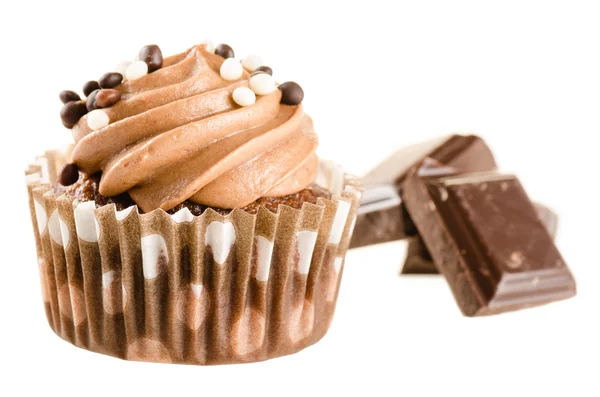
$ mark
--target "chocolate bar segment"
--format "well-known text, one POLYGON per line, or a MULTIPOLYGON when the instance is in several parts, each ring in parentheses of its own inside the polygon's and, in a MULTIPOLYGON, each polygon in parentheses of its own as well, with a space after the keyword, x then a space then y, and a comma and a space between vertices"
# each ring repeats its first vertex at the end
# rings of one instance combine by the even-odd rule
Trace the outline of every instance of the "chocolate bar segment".
POLYGON ((535 208, 516 177, 511 175, 502 175, 494 172, 467 174, 458 172, 442 175, 435 168, 429 167, 411 173, 404 186, 403 195, 405 205, 438 269, 446 279, 462 312, 467 316, 488 315, 547 303, 574 296, 576 292, 575 280, 553 242, 552 238, 538 217, 535 208))
POLYGON ((496 169, 496 164, 490 149, 482 139, 473 135, 452 135, 446 137, 407 147, 399 150, 366 175, 364 179, 365 189, 350 248, 354 248, 403 239, 417 234, 415 228, 405 210, 400 198, 402 185, 408 171, 426 158, 431 158, 443 164, 466 171, 487 171, 496 169))
MULTIPOLYGON (((401 270, 401 274, 405 275, 414 274, 439 274, 439 273, 423 241, 420 237, 416 236, 408 240, 408 245, 406 258, 401 270)), ((548 208, 540 204, 534 204, 538 217, 553 239, 555 238, 558 226, 558 215, 548 208)))
POLYGON ((365 176, 364 181, 365 185, 373 185, 390 184, 396 186, 399 191, 402 187, 402 183, 411 169, 428 157, 442 164, 453 167, 459 170, 475 172, 482 171, 488 171, 496 169, 496 162, 490 149, 480 137, 473 135, 451 135, 445 137, 406 147, 401 149, 388 158, 365 176))

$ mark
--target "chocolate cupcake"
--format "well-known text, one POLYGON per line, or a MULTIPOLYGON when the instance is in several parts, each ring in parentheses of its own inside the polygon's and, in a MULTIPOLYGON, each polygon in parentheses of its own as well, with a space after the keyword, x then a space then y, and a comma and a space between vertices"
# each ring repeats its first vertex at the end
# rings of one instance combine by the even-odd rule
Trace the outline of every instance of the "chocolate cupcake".
POLYGON ((349 244, 361 191, 356 180, 328 161, 320 161, 315 154, 318 141, 311 121, 301 106, 304 93, 298 84, 291 82, 278 85, 256 55, 240 61, 234 60, 232 47, 202 44, 164 60, 158 46, 145 46, 140 52, 139 61, 127 62, 84 87, 85 101, 72 91, 61 92, 63 125, 71 129, 76 144, 63 150, 49 151, 32 163, 26 173, 46 311, 50 327, 62 338, 82 348, 131 360, 201 364, 220 364, 258 361, 294 353, 318 341, 326 333, 333 316, 345 254, 349 244))

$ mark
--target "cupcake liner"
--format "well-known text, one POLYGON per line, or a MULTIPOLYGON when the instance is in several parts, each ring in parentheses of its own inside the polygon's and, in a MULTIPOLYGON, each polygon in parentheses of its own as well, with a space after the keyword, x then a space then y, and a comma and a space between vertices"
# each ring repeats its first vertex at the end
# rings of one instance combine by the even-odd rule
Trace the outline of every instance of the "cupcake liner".
POLYGON ((200 216, 194 216, 185 208, 172 216, 161 210, 141 215, 135 206, 118 212, 113 204, 95 209, 95 202, 81 202, 55 192, 50 184, 71 151, 49 151, 30 166, 26 173, 33 227, 35 233, 44 302, 49 324, 59 336, 79 347, 129 360, 199 364, 220 364, 259 361, 296 352, 318 341, 326 332, 333 317, 345 256, 354 224, 361 192, 358 181, 330 162, 321 162, 317 182, 334 193, 331 200, 319 199, 317 205, 305 203, 300 211, 281 205, 276 215, 262 206, 255 216, 237 208, 225 217, 210 209, 200 216))

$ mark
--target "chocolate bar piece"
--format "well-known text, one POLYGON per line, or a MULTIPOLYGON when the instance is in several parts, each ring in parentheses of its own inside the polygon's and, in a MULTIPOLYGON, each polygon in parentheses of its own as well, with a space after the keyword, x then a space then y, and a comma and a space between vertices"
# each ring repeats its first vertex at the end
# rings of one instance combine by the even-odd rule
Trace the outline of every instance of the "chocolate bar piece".
POLYGON ((401 187, 408 171, 426 158, 431 158, 439 162, 464 171, 487 171, 496 169, 496 164, 490 149, 481 138, 474 136, 451 135, 446 137, 407 147, 400 150, 391 156, 365 176, 364 180, 365 188, 350 248, 354 248, 386 242, 399 240, 416 235, 416 230, 401 201, 401 187))
POLYGON ((403 190, 404 203, 438 269, 446 279, 463 314, 467 316, 488 315, 547 303, 576 295, 575 280, 553 242, 552 238, 538 217, 535 208, 516 177, 493 172, 479 173, 463 173, 427 166, 415 171, 406 179, 403 190))
MULTIPOLYGON (((406 258, 400 273, 406 275, 413 274, 437 274, 439 273, 423 241, 420 237, 416 236, 408 240, 408 245, 406 258)), ((546 228, 553 239, 555 238, 558 226, 558 216, 550 209, 540 204, 534 204, 539 219, 546 228)))

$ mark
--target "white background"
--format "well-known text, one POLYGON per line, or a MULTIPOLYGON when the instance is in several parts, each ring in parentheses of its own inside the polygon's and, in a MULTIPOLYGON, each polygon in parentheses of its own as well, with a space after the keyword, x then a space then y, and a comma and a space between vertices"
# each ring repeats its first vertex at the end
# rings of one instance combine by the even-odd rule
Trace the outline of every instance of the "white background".
POLYGON ((175 395, 321 395, 484 396, 599 396, 600 344, 600 283, 598 185, 598 136, 600 132, 600 14, 597 2, 569 1, 349 2, 261 1, 191 1, 182 3, 173 0, 154 3, 147 1, 1 2, 1 87, 2 273, 0 285, 0 363, 0 395, 82 396, 175 395), (320 343, 296 355, 257 364, 209 367, 130 363, 80 350, 57 338, 47 326, 42 303, 22 172, 28 160, 43 150, 69 142, 70 134, 60 125, 58 91, 78 89, 89 79, 96 79, 116 63, 134 56, 143 44, 159 43, 165 55, 177 53, 208 37, 231 45, 239 56, 256 52, 274 68, 277 80, 295 80, 305 88, 305 109, 313 118, 320 137, 320 155, 335 160, 360 175, 400 146, 454 132, 476 132, 487 140, 504 170, 517 173, 532 197, 554 208, 561 214, 558 244, 578 281, 578 297, 540 308, 486 318, 462 318, 442 277, 397 277, 406 247, 403 242, 349 252, 337 312, 330 332, 320 343))

